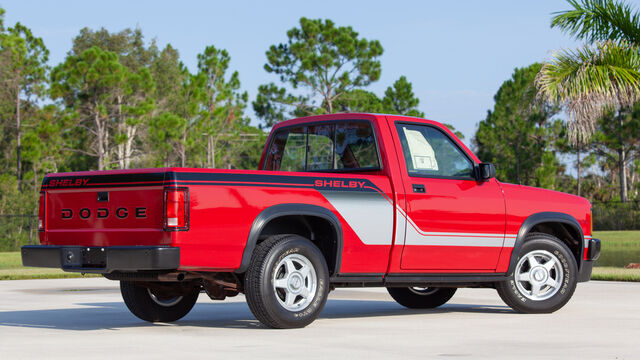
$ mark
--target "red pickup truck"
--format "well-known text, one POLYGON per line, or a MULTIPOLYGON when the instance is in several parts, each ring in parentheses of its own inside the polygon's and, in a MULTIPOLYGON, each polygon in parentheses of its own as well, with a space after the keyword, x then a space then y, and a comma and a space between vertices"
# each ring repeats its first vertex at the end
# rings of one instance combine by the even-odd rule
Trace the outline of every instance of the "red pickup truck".
POLYGON ((48 174, 43 181, 39 206, 40 245, 21 248, 24 266, 56 267, 67 271, 102 274, 108 279, 119 280, 123 299, 133 314, 146 321, 175 321, 188 313, 202 291, 215 300, 244 293, 252 313, 266 326, 278 328, 302 327, 312 322, 322 310, 330 290, 336 287, 384 286, 397 302, 409 308, 434 308, 447 302, 459 287, 495 287, 503 300, 517 312, 546 313, 559 309, 570 299, 578 282, 588 281, 601 244, 592 237, 591 204, 582 197, 496 181, 494 165, 482 162, 446 127, 434 121, 402 116, 369 114, 333 114, 295 119, 276 124, 269 137, 257 171, 180 168, 142 169, 48 174))

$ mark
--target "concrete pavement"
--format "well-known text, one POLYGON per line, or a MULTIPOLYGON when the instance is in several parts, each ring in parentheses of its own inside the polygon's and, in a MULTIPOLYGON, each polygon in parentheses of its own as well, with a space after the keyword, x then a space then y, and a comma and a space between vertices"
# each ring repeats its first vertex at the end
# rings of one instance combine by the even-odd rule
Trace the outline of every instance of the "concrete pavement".
POLYGON ((300 359, 457 358, 482 359, 508 358, 587 359, 640 359, 640 283, 592 282, 580 284, 569 304, 555 314, 535 315, 516 314, 503 304, 494 289, 460 289, 449 303, 439 309, 423 311, 409 310, 397 305, 383 289, 339 289, 333 292, 320 318, 305 329, 273 330, 263 328, 251 314, 242 296, 215 303, 204 294, 191 312, 183 319, 173 324, 152 324, 144 322, 131 315, 121 300, 118 283, 99 278, 80 279, 0 281, 0 359, 188 359, 192 358, 229 359, 296 358, 300 359))

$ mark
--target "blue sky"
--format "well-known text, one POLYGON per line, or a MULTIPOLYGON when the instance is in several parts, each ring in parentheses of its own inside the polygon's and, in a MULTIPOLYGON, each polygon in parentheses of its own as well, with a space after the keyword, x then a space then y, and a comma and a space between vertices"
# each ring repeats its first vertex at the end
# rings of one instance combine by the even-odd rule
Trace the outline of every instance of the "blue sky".
MULTIPOLYGON (((368 88, 379 95, 401 75, 407 76, 420 100, 420 108, 430 119, 450 123, 463 132, 469 144, 477 124, 493 106, 493 96, 503 81, 509 78, 515 68, 548 59, 554 49, 578 47, 578 43, 556 29, 549 29, 551 13, 568 9, 565 0, 507 1, 339 1, 150 1, 146 0, 72 1, 52 1, 4 0, 0 4, 6 11, 5 24, 10 26, 19 21, 32 29, 36 35, 42 37, 50 51, 50 63, 54 65, 62 61, 70 48, 72 40, 84 26, 95 29, 102 27, 114 32, 130 27, 140 27, 148 41, 154 37, 161 48, 169 43, 179 50, 183 62, 191 69, 196 68, 196 55, 209 45, 227 49, 232 57, 231 68, 239 71, 243 89, 254 99, 258 85, 278 79, 263 70, 265 52, 270 45, 286 41, 286 31, 296 25, 300 17, 332 19, 338 25, 352 27, 367 39, 378 39, 384 47, 381 79, 368 88)), ((638 1, 630 1, 632 5, 638 8, 638 1)), ((255 117, 249 106, 250 116, 255 117)))

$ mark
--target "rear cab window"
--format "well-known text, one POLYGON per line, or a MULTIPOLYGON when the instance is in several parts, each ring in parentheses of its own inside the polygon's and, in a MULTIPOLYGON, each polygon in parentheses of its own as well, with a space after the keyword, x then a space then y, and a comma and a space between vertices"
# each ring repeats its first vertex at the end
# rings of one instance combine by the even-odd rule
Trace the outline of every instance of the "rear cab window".
POLYGON ((312 124, 288 127, 280 129, 273 135, 262 170, 283 171, 333 172, 366 171, 373 171, 381 169, 377 144, 371 123, 367 121, 342 121, 329 123, 312 124))

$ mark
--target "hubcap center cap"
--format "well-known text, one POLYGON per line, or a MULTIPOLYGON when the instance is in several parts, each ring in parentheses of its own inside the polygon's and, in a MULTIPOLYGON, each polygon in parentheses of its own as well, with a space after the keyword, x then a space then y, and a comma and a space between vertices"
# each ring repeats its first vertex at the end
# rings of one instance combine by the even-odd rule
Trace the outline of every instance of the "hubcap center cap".
POLYGON ((298 292, 301 288, 303 284, 303 280, 300 274, 292 274, 289 279, 289 289, 293 292, 298 292))
POLYGON ((531 277, 533 281, 537 282, 541 282, 545 281, 548 276, 547 270, 541 267, 538 267, 531 270, 531 277))

